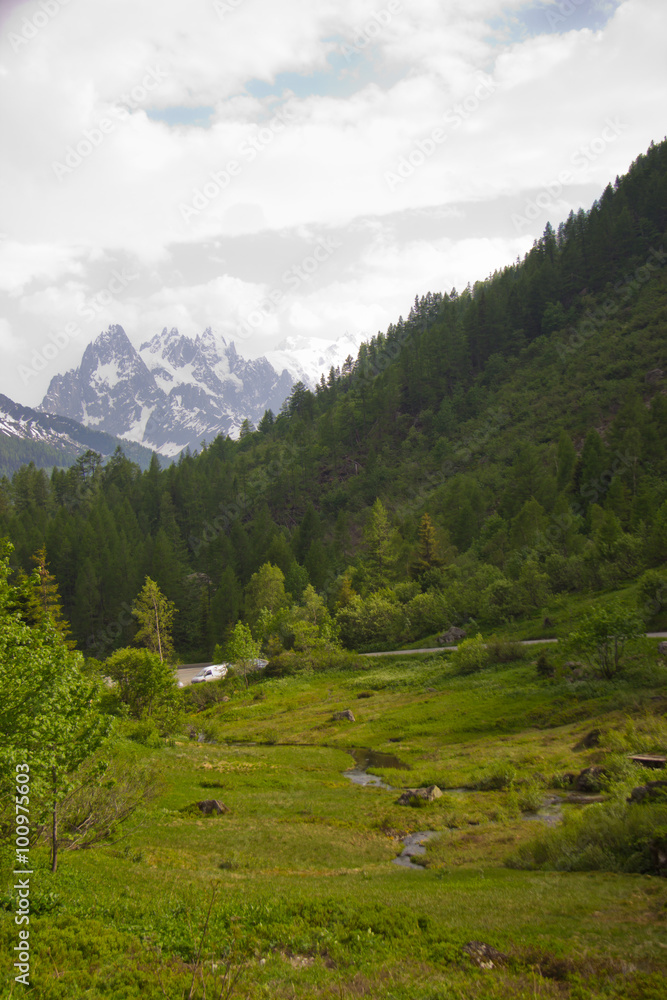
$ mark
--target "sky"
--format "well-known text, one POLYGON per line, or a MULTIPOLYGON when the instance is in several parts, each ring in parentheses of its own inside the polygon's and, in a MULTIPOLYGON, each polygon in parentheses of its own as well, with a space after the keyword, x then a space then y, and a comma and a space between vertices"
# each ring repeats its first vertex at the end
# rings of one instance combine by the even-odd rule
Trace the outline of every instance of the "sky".
POLYGON ((77 365, 86 345, 111 323, 120 323, 137 347, 167 326, 193 336, 210 326, 247 357, 256 357, 284 341, 367 339, 408 313, 416 295, 464 288, 523 256, 545 229, 593 200, 653 142, 664 138, 667 79, 664 51, 667 6, 653 0, 228 0, 0 0, 0 392, 26 405, 38 405, 53 376, 77 365))

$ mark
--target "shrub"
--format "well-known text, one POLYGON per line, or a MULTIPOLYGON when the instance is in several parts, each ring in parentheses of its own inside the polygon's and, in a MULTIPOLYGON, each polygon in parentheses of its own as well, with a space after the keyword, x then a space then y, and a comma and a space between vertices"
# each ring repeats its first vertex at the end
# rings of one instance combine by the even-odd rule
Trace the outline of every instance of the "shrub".
POLYGON ((513 662, 519 660, 525 659, 526 655, 526 648, 521 643, 505 639, 495 639, 487 645, 487 651, 489 662, 501 664, 513 662))
POLYGON ((481 669, 489 663, 489 655, 482 638, 481 634, 477 634, 474 638, 466 639, 459 644, 457 651, 452 654, 452 661, 458 673, 463 674, 471 673, 481 669))
POLYGON ((522 846, 506 861, 507 867, 563 871, 592 871, 596 870, 651 874, 665 874, 660 865, 660 852, 657 848, 667 835, 667 804, 628 804, 623 801, 586 807, 582 812, 566 815, 563 825, 543 832, 531 842, 522 846))
POLYGON ((160 735, 156 722, 153 718, 149 717, 134 724, 127 732, 127 737, 132 740, 142 745, 153 749, 158 748, 163 744, 160 735))
POLYGON ((495 790, 504 791, 512 788, 516 779, 516 770, 513 765, 506 763, 498 763, 490 770, 484 774, 474 783, 473 788, 482 791, 491 791, 495 790))
POLYGON ((555 667, 549 660, 546 653, 542 652, 539 656, 536 663, 536 669, 539 676, 544 677, 553 677, 555 673, 555 667))
POLYGON ((361 657, 354 653, 338 649, 325 649, 323 650, 311 650, 307 652, 298 652, 294 650, 285 651, 272 658, 262 674, 267 677, 281 677, 312 672, 321 672, 343 670, 357 670, 362 669, 367 665, 361 657))
POLYGON ((620 673, 626 643, 644 635, 643 622, 636 613, 630 612, 616 602, 605 607, 597 607, 581 619, 578 630, 571 636, 568 644, 572 649, 577 650, 595 667, 601 677, 608 680, 620 673))
POLYGON ((541 807, 543 803, 544 796, 542 788, 535 782, 529 782, 518 790, 518 805, 521 812, 528 813, 537 813, 541 807))

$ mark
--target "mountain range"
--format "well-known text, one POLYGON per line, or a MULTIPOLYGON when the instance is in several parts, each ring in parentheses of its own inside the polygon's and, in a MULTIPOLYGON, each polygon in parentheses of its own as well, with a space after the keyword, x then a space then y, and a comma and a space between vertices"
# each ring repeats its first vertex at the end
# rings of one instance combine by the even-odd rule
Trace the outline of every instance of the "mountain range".
POLYGON ((40 412, 32 408, 16 403, 0 393, 0 475, 10 475, 23 465, 33 462, 39 468, 61 467, 65 468, 72 465, 78 457, 90 449, 102 455, 103 459, 109 458, 120 444, 128 458, 137 463, 143 469, 148 469, 152 452, 136 443, 123 441, 109 434, 87 427, 69 418, 40 412))
POLYGON ((181 334, 176 328, 166 329, 135 348, 122 326, 112 325, 85 349, 80 366, 52 379, 40 409, 142 445, 171 459, 186 448, 198 449, 204 439, 209 442, 219 435, 237 437, 244 420, 257 422, 268 408, 277 413, 297 380, 312 388, 322 372, 340 363, 348 353, 356 353, 359 342, 348 335, 333 343, 290 337, 267 356, 247 361, 237 352, 234 342, 228 343, 210 328, 194 338, 181 334))

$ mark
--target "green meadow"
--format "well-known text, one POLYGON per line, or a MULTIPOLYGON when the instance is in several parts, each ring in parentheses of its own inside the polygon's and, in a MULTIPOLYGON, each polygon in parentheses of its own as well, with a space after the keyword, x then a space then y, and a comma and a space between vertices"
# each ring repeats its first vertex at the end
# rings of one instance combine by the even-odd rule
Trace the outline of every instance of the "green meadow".
MULTIPOLYGON (((155 795, 123 825, 117 840, 88 851, 63 852, 57 874, 48 872, 46 847, 33 850, 30 996, 46 1000, 65 998, 380 998, 388 1000, 447 1000, 455 998, 663 998, 667 965, 667 881, 653 871, 639 841, 647 823, 658 837, 667 833, 667 806, 627 806, 628 790, 658 776, 628 762, 629 753, 667 751, 667 666, 649 642, 631 658, 623 676, 612 682, 581 680, 539 676, 535 664, 540 648, 461 677, 450 654, 354 660, 343 670, 275 678, 254 674, 247 689, 234 677, 207 686, 196 694, 208 706, 190 714, 182 734, 151 748, 124 737, 116 748, 127 770, 150 766, 155 795), (369 768, 393 789, 354 784, 345 776, 355 747, 394 754, 406 768, 369 768), (606 770, 597 803, 580 804, 562 776, 594 765, 606 770), (411 868, 394 865, 406 835, 424 830, 437 832, 411 868), (397 805, 401 789, 436 784, 444 795, 419 807, 397 805), (465 949, 473 941, 492 947, 501 956, 479 963, 465 949), (205 817, 192 804, 215 798, 229 811, 205 817), (636 831, 636 843, 613 845, 618 828, 636 831), (333 721, 332 715, 349 708, 356 721, 333 721), (580 744, 592 728, 600 731, 588 750, 580 744), (582 852, 580 840, 592 831, 596 834, 582 852)), ((10 880, 3 889, 2 949, 9 955, 16 941, 10 880)), ((19 997, 26 991, 5 971, 1 996, 19 997)))

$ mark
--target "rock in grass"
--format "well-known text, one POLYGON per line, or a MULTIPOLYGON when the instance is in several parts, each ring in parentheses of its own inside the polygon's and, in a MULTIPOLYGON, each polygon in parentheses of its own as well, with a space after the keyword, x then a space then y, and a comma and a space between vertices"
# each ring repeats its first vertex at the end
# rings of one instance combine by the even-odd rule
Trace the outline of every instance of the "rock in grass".
POLYGON ((471 960, 476 966, 482 969, 492 969, 499 965, 505 964, 509 957, 491 946, 481 942, 473 941, 463 946, 463 951, 471 960))
POLYGON ((649 802, 656 801, 667 801, 667 780, 656 780, 658 781, 649 782, 642 786, 636 787, 633 789, 627 801, 631 803, 649 802))
POLYGON ((465 630, 454 626, 453 625, 450 629, 438 636, 437 641, 439 645, 450 645, 455 644, 466 638, 467 634, 465 630))
POLYGON ((334 713, 332 717, 332 721, 341 721, 346 720, 352 722, 356 721, 352 711, 348 709, 343 711, 334 713))
POLYGON ((602 790, 605 773, 604 769, 599 766, 593 766, 584 769, 580 772, 575 781, 574 787, 576 791, 587 793, 596 793, 602 790))
POLYGON ((210 815, 214 814, 219 815, 229 812, 229 808, 225 804, 218 800, 204 800, 196 803, 197 808, 205 815, 210 815))
POLYGON ((431 802, 443 796, 438 786, 433 785, 425 788, 406 789, 398 799, 396 804, 403 805, 412 805, 416 803, 427 802, 431 802))
POLYGON ((667 642, 661 642, 658 646, 658 653, 663 656, 667 657, 667 642))

